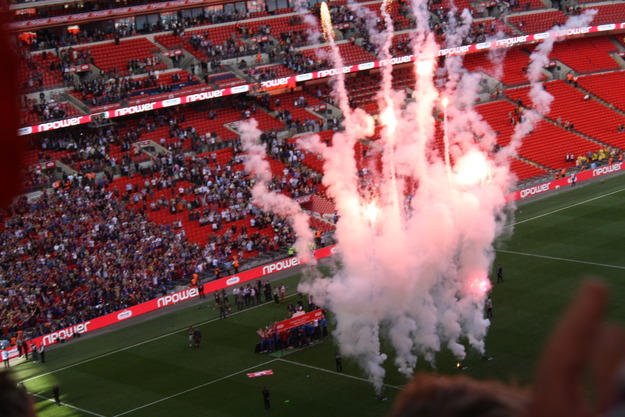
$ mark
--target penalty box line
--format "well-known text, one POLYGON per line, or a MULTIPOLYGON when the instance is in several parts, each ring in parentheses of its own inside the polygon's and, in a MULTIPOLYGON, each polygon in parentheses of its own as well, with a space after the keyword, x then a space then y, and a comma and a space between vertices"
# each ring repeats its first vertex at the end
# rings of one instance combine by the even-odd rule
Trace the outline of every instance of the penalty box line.
POLYGON ((278 360, 279 359, 274 359, 260 364, 255 365, 245 369, 217 379, 208 382, 168 396, 144 405, 135 408, 113 416, 114 417, 118 417, 129 414, 134 412, 151 406, 168 400, 193 391, 224 380, 256 368, 262 367, 278 360))
MULTIPOLYGON (((96 360, 112 355, 162 339, 174 335, 183 331, 187 332, 187 328, 171 332, 128 346, 106 353, 63 367, 41 374, 23 380, 20 382, 27 382, 75 367, 96 360)), ((270 302, 267 302, 239 311, 228 314, 230 316, 244 313, 266 305, 270 305, 270 302)), ((196 326, 200 326, 222 320, 218 318, 214 318, 194 325, 196 326)), ((290 298, 296 295, 298 293, 293 293, 286 296, 286 298, 290 298)), ((187 308, 191 308, 194 306, 190 306, 187 308)), ((100 335, 95 337, 100 337, 100 335)))
POLYGON ((523 220, 506 225, 505 228, 510 228, 515 226, 521 224, 531 221, 557 213, 561 211, 591 202, 617 193, 625 191, 625 188, 617 190, 612 192, 599 196, 586 200, 570 205, 539 215, 523 220))
MULTIPOLYGON (((78 411, 98 417, 105 417, 104 415, 98 414, 94 412, 89 411, 85 409, 74 406, 69 404, 65 402, 61 402, 61 406, 64 406, 78 411)), ((55 403, 55 400, 39 394, 31 393, 30 394, 38 398, 42 399, 46 401, 55 403)))
MULTIPOLYGON (((340 372, 338 372, 323 368, 305 364, 292 361, 282 358, 278 358, 277 360, 290 364, 308 368, 328 373, 335 375, 349 378, 369 383, 371 382, 367 379, 351 375, 340 372)), ((403 387, 387 384, 381 384, 385 387, 391 388, 399 390, 403 389, 403 387)))
POLYGON ((583 261, 579 260, 563 258, 536 254, 526 253, 504 250, 497 250, 496 252, 509 254, 516 255, 533 257, 559 261, 583 264, 602 267, 608 268, 621 269, 625 269, 625 266, 612 265, 587 261, 583 261))

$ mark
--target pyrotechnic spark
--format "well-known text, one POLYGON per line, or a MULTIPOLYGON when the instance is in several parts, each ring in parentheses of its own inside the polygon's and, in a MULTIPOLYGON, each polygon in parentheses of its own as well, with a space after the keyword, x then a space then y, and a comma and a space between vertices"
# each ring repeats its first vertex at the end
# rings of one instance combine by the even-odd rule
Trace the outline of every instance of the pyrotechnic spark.
MULTIPOLYGON (((516 134, 514 144, 490 158, 496 137, 471 107, 477 94, 478 78, 463 73, 460 60, 446 66, 448 82, 442 95, 433 83, 438 61, 438 46, 428 28, 429 13, 426 0, 414 0, 411 4, 417 25, 413 42, 416 80, 410 102, 405 104, 403 95, 393 90, 390 66, 381 69, 382 83, 377 97, 381 123, 386 126, 380 133, 380 168, 371 169, 367 185, 363 186, 354 152, 356 142, 373 134, 373 118, 359 109, 350 109, 343 73, 339 72, 334 83, 334 94, 344 117, 343 130, 336 133, 330 147, 323 144, 317 135, 298 141, 305 150, 320 153, 324 160, 324 183, 339 215, 335 234, 340 246, 340 265, 332 278, 314 278, 301 282, 300 290, 312 295, 319 304, 333 312, 337 321, 334 335, 342 353, 358 360, 378 394, 382 390, 387 355, 381 352, 381 338, 386 337, 395 351, 395 363, 400 372, 410 377, 420 356, 432 363, 443 346, 449 347, 459 362, 467 356, 464 340, 483 355, 485 351, 484 341, 489 324, 483 314, 484 301, 491 285, 488 276, 494 257, 493 243, 503 229, 505 194, 513 181, 508 159, 520 144, 521 133, 516 134), (435 109, 444 109, 444 155, 435 149, 435 109), (398 201, 404 202, 404 211, 398 209, 398 201)), ((327 4, 321 3, 322 28, 330 44, 331 57, 335 68, 342 68, 342 59, 334 42, 332 24, 327 4)), ((387 31, 378 37, 382 57, 387 57, 392 38, 392 25, 384 3, 382 9, 387 31)), ((454 40, 463 36, 447 36, 454 40)))
POLYGON ((492 162, 481 152, 473 150, 459 158, 454 168, 455 172, 455 181, 462 186, 469 186, 478 184, 482 184, 486 181, 488 181, 492 174, 491 166, 492 162))
POLYGON ((363 215, 368 221, 371 225, 375 225, 380 213, 380 210, 375 201, 369 201, 371 202, 365 204, 362 209, 362 213, 363 215))
POLYGON ((333 28, 330 13, 326 2, 322 2, 320 6, 320 15, 323 32, 326 42, 333 42, 334 40, 333 28))

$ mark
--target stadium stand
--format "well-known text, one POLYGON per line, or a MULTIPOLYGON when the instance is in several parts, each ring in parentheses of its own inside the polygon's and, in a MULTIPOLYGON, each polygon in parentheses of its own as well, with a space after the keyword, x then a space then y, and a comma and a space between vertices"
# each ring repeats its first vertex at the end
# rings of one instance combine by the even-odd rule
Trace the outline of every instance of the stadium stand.
POLYGON ((547 31, 557 26, 560 26, 564 24, 568 18, 566 14, 559 10, 537 13, 535 12, 527 14, 517 15, 511 15, 507 17, 508 22, 512 24, 521 31, 526 34, 539 33, 547 31))
POLYGON ((621 69, 620 65, 608 54, 618 51, 615 45, 608 37, 599 37, 597 38, 565 40, 555 44, 552 52, 550 58, 560 61, 571 68, 578 73, 584 74, 621 69))
MULTIPOLYGON (((29 136, 34 147, 25 154, 24 190, 47 190, 37 199, 20 198, 4 215, 0 235, 8 249, 0 253, 10 290, 0 288, 0 295, 11 299, 0 307, 4 335, 25 329, 35 336, 146 300, 170 290, 176 281, 186 283, 191 273, 211 273, 216 265, 229 272, 233 258, 249 261, 258 255, 289 247, 294 237, 286 219, 260 210, 250 202, 250 180, 245 171, 236 123, 254 116, 262 131, 273 178, 271 189, 292 197, 312 197, 302 207, 320 215, 311 219, 311 228, 331 232, 333 203, 325 198, 322 158, 297 149, 297 137, 315 132, 327 144, 341 124, 327 82, 274 91, 255 90, 248 96, 235 96, 129 116, 99 125, 74 127, 29 136), (63 175, 45 165, 49 163, 68 166, 63 175)), ((141 27, 126 22, 105 30, 97 26, 74 33, 42 29, 36 39, 22 42, 19 83, 25 91, 23 126, 83 113, 72 105, 100 106, 193 87, 201 81, 214 88, 223 88, 330 68, 326 45, 319 45, 303 18, 292 8, 246 13, 224 10, 159 20, 141 27), (159 57, 163 51, 184 50, 175 70, 159 57), (64 70, 73 65, 89 65, 90 71, 70 75, 64 70), (46 90, 59 87, 72 96, 60 103, 61 95, 46 90)), ((560 80, 547 83, 547 90, 556 97, 552 111, 523 142, 517 158, 511 160, 512 170, 520 180, 530 180, 577 164, 564 155, 592 157, 605 154, 604 147, 625 148, 625 115, 611 109, 625 110, 625 103, 618 88, 624 75, 619 61, 609 55, 619 50, 622 34, 568 40, 555 44, 552 57, 581 75, 605 71, 610 73, 578 77, 579 86, 594 96, 584 101, 585 92, 560 80)), ((576 12, 547 9, 541 0, 531 0, 483 11, 494 14, 475 21, 464 43, 481 42, 499 32, 516 33, 515 27, 526 33, 546 31, 576 12)), ((366 27, 366 19, 344 1, 330 3, 334 24, 345 24, 336 29, 345 66, 378 60, 366 27)), ((475 106, 496 133, 498 146, 508 145, 515 125, 526 111, 513 103, 519 97, 526 101, 526 87, 498 91, 492 102, 475 106)), ((379 72, 361 72, 346 81, 352 105, 376 113, 379 72)), ((503 88, 527 85, 524 73, 531 48, 509 48, 503 63, 503 88)), ((380 157, 369 145, 378 135, 355 144, 360 173, 379 165, 380 157)), ((430 1, 432 27, 441 30, 448 25, 450 1, 430 1)), ((392 2, 389 10, 399 31, 413 26, 409 8, 401 2, 392 2)), ((410 65, 393 70, 393 88, 410 90, 416 76, 410 65)), ((483 52, 465 56, 466 69, 497 75, 483 52)), ((624 21, 622 5, 584 5, 599 9, 598 22, 624 21)), ((408 31, 393 38, 393 55, 412 55, 408 31)), ((465 0, 453 4, 479 13, 479 4, 465 0)), ((366 3, 369 14, 379 18, 380 1, 366 3)), ((442 131, 439 121, 434 146, 442 148, 442 131)), ((50 10, 48 16, 79 12, 71 6, 64 11, 50 10)))

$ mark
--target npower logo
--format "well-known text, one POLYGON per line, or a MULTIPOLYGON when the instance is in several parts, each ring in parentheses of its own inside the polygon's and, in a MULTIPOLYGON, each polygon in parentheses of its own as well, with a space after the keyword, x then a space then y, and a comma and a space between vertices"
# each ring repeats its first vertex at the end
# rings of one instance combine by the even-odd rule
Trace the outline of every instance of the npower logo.
POLYGON ((230 286, 233 285, 234 285, 240 282, 240 278, 238 276, 235 276, 231 277, 226 281, 226 285, 230 286))
POLYGON ((289 77, 285 77, 287 78, 280 78, 271 80, 263 81, 261 83, 261 87, 265 88, 274 87, 285 85, 287 85, 289 81, 289 77))
POLYGON ((197 288, 191 288, 186 290, 178 292, 162 297, 157 300, 157 307, 159 308, 164 307, 168 305, 173 304, 190 299, 199 295, 199 292, 197 288))
POLYGON ((45 131, 57 129, 71 126, 80 125, 82 117, 73 118, 46 123, 39 125, 39 131, 45 131))
POLYGON ((87 321, 70 327, 47 335, 43 337, 42 342, 45 345, 49 345, 54 343, 58 340, 63 339, 67 339, 71 337, 75 334, 79 334, 84 333, 88 331, 88 327, 91 321, 87 321))
POLYGON ((319 78, 322 78, 337 75, 343 73, 350 73, 351 71, 351 67, 347 66, 348 67, 339 68, 335 68, 327 70, 322 70, 317 73, 319 78))
POLYGON ((619 162, 621 163, 618 163, 594 169, 593 172, 593 177, 599 176, 614 172, 621 171, 623 162, 619 162))
POLYGON ((211 99, 218 97, 222 97, 225 90, 226 89, 218 89, 220 90, 209 91, 196 94, 194 94, 186 96, 185 101, 187 103, 189 103, 197 101, 201 101, 211 99))
POLYGON ((155 104, 154 102, 148 103, 117 109, 114 112, 114 117, 124 116, 137 113, 149 111, 154 109, 155 104))
POLYGON ((133 314, 131 310, 124 310, 117 315, 117 319, 121 321, 131 317, 133 314))
POLYGON ((520 197, 522 198, 526 198, 524 197, 529 196, 542 193, 547 191, 551 188, 550 187, 551 182, 550 182, 538 185, 525 189, 520 192, 520 197))
POLYGON ((274 272, 278 272, 298 265, 301 263, 298 257, 291 258, 276 262, 272 264, 264 266, 262 270, 263 276, 270 274, 274 272))

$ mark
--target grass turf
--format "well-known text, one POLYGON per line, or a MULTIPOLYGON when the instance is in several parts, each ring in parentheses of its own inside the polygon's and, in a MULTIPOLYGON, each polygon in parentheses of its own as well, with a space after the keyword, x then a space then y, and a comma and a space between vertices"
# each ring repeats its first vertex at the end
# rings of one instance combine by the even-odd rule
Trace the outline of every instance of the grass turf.
MULTIPOLYGON (((93 337, 74 340, 47 353, 46 364, 23 363, 14 368, 19 378, 35 396, 38 416, 212 416, 249 417, 264 414, 261 390, 266 385, 271 392, 272 416, 385 416, 405 379, 395 371, 389 358, 384 402, 377 399, 357 365, 348 359, 343 360, 344 374, 334 372, 334 346, 331 338, 304 350, 279 358, 253 353, 257 328, 286 317, 286 308, 269 303, 237 313, 224 320, 218 320, 218 312, 211 303, 199 303, 194 306, 124 328, 93 337), (203 335, 202 348, 188 348, 186 329, 189 324, 200 325, 203 335), (50 400, 53 383, 59 383, 64 406, 58 407, 50 400), (272 368, 274 375, 247 379, 246 373, 272 368)), ((462 362, 468 368, 462 372, 455 367, 456 361, 448 351, 442 351, 437 358, 437 371, 446 374, 464 373, 480 379, 492 378, 526 384, 531 381, 532 370, 547 335, 581 279, 587 276, 599 276, 611 284, 614 301, 625 297, 625 284, 622 277, 625 267, 625 222, 623 216, 625 197, 625 175, 563 192, 543 200, 521 205, 517 211, 512 236, 499 242, 496 261, 504 267, 504 282, 493 287, 494 316, 487 340, 487 354, 494 359, 486 361, 474 351, 462 362)), ((625 321, 625 306, 613 303, 609 313, 615 321, 625 321)), ((294 291, 300 276, 295 275, 281 281, 294 291)), ((418 366, 420 370, 432 370, 423 360, 418 366)))

